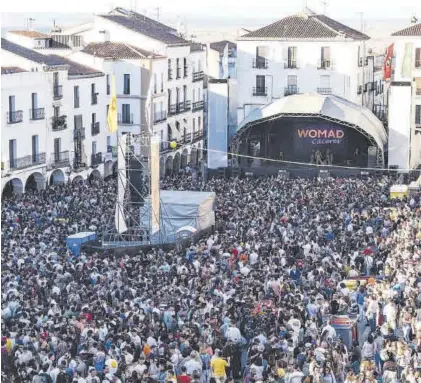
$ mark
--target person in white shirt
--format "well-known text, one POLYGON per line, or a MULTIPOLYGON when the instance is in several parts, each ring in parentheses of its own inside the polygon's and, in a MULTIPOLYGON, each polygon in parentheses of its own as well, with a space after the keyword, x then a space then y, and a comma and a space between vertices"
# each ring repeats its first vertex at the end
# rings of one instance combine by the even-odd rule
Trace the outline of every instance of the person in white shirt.
POLYGON ((242 336, 240 330, 235 326, 232 325, 226 330, 225 335, 228 341, 230 341, 234 343, 238 343, 241 340, 242 336))
POLYGON ((259 257, 257 253, 253 251, 250 255, 249 258, 250 265, 255 265, 258 261, 258 257, 259 257))

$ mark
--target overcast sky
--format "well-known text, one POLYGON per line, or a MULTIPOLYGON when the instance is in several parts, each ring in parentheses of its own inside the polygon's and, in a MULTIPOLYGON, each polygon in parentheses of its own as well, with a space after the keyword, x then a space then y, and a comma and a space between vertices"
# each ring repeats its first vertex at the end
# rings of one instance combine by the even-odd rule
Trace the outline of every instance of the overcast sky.
POLYGON ((421 21, 421 0, 260 0, 133 0, 73 0, 69 1, 45 0, 36 1, 30 0, 14 0, 10 1, 3 1, 2 10, 2 28, 9 28, 24 27, 26 18, 31 17, 35 19, 34 28, 50 27, 54 18, 60 23, 73 23, 77 20, 86 21, 92 13, 99 13, 109 11, 112 6, 121 6, 139 11, 143 11, 152 16, 156 15, 156 7, 159 7, 162 20, 175 20, 178 16, 194 24, 209 18, 214 22, 226 23, 235 20, 250 25, 255 21, 256 26, 263 24, 258 20, 275 20, 290 14, 299 12, 305 5, 317 12, 323 13, 325 7, 322 2, 326 1, 327 15, 338 20, 358 19, 358 12, 363 12, 366 19, 409 19, 414 13, 421 21), (14 13, 24 10, 24 13, 14 13))

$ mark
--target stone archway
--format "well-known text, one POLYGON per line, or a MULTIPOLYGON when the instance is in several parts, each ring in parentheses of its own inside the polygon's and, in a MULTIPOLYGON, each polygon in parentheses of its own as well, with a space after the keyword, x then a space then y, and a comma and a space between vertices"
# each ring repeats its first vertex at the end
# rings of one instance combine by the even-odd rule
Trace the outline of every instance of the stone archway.
POLYGON ((172 156, 168 156, 166 160, 165 165, 166 176, 170 176, 172 174, 173 170, 173 158, 172 156))
POLYGON ((190 157, 190 162, 191 166, 196 166, 198 162, 198 152, 195 146, 193 146, 191 150, 190 157))
POLYGON ((173 172, 176 174, 178 174, 180 170, 181 156, 179 152, 177 152, 174 157, 173 164, 173 172))
POLYGON ((189 150, 185 149, 182 151, 181 158, 181 169, 185 169, 188 163, 189 155, 188 156, 188 151, 189 150))
POLYGON ((49 183, 51 184, 49 185, 54 185, 61 184, 65 183, 65 175, 62 170, 58 169, 56 169, 51 173, 49 183))
POLYGON ((84 180, 82 176, 80 175, 78 175, 74 177, 72 181, 73 184, 77 184, 82 182, 82 184, 84 180))
POLYGON ((25 191, 34 190, 43 190, 45 187, 45 177, 41 174, 42 173, 36 172, 30 175, 27 179, 25 185, 25 191))
POLYGON ((161 156, 160 159, 160 178, 163 178, 165 175, 165 160, 163 156, 161 156))
POLYGON ((104 165, 104 178, 105 178, 109 177, 113 175, 113 161, 111 160, 107 161, 106 161, 104 165))
POLYGON ((15 194, 19 195, 23 194, 24 190, 24 186, 22 180, 19 178, 13 178, 5 184, 2 193, 2 197, 10 197, 15 194))

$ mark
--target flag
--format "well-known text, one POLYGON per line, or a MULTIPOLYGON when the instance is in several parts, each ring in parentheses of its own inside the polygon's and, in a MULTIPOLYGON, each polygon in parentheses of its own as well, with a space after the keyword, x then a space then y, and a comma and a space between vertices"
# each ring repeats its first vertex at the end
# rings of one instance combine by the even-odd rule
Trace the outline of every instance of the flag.
POLYGON ((391 44, 387 49, 387 51, 385 59, 383 65, 383 77, 385 81, 390 80, 391 78, 392 72, 392 68, 393 48, 393 44, 391 44))
POLYGON ((112 133, 116 132, 118 128, 117 117, 117 101, 116 96, 115 81, 115 77, 116 76, 112 75, 111 82, 111 99, 108 111, 108 117, 107 115, 109 132, 112 133))
POLYGON ((402 64, 401 73, 402 77, 407 78, 411 77, 412 56, 413 48, 413 43, 406 43, 405 46, 405 53, 402 64))

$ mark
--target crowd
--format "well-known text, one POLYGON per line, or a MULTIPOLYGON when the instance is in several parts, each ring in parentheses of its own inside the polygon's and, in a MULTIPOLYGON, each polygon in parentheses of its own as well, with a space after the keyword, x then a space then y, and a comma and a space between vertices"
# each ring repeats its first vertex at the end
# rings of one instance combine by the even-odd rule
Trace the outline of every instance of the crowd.
POLYGON ((206 182, 185 176, 162 181, 162 187, 167 189, 216 191, 216 223, 214 233, 183 250, 165 251, 159 248, 132 256, 84 252, 77 258, 65 248, 67 235, 86 230, 94 230, 101 236, 112 220, 115 200, 115 181, 56 186, 40 191, 3 199, 1 220, 2 308, 1 356, 3 381, 44 383, 155 382, 205 383, 212 382, 277 382, 292 383, 421 382, 421 268, 420 263, 421 199, 417 196, 401 201, 388 199, 391 180, 328 179, 322 180, 268 178, 256 179, 214 179, 206 182), (332 323, 339 314, 356 319, 352 342, 340 337, 332 323))

